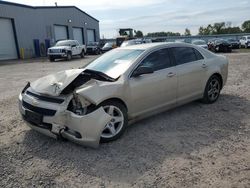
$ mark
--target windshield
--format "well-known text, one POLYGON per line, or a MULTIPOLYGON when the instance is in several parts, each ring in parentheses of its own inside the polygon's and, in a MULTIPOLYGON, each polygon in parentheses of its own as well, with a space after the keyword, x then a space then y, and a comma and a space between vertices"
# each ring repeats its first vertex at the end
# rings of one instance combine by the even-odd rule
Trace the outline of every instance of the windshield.
POLYGON ((98 44, 98 42, 89 42, 88 45, 91 46, 97 46, 98 44))
POLYGON ((197 41, 193 41, 192 43, 196 45, 206 45, 206 42, 201 40, 197 41))
POLYGON ((57 42, 55 46, 70 46, 71 44, 71 42, 67 41, 60 41, 58 42, 57 42))
POLYGON ((112 47, 112 43, 107 43, 102 47, 112 47))
POLYGON ((115 79, 117 78, 127 70, 130 66, 134 59, 135 60, 143 51, 144 50, 128 49, 116 49, 106 53, 92 62, 86 67, 84 68, 88 69, 101 72, 104 73, 110 77, 114 78, 115 79))

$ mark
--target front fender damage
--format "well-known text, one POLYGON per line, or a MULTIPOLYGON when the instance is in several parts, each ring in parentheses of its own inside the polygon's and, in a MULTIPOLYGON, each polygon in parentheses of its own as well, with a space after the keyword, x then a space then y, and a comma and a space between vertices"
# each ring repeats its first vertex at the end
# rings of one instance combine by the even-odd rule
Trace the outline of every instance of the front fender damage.
POLYGON ((58 117, 54 118, 53 125, 58 125, 58 127, 61 127, 59 132, 62 137, 67 139, 78 144, 82 145, 96 148, 99 146, 100 138, 102 132, 106 124, 111 120, 111 116, 104 111, 103 107, 99 107, 99 108, 92 112, 86 115, 81 116, 69 111, 57 116, 58 117), (78 135, 72 134, 72 131, 79 134, 78 135))

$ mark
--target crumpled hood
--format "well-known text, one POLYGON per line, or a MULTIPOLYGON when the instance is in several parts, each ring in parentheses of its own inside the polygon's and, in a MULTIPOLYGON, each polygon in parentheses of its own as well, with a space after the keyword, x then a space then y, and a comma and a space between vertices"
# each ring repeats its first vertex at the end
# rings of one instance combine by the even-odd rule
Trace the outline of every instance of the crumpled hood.
POLYGON ((42 94, 53 96, 59 96, 63 89, 69 85, 76 77, 84 71, 84 69, 73 69, 69 70, 63 71, 57 73, 46 76, 39 79, 31 83, 31 88, 35 91, 42 94))

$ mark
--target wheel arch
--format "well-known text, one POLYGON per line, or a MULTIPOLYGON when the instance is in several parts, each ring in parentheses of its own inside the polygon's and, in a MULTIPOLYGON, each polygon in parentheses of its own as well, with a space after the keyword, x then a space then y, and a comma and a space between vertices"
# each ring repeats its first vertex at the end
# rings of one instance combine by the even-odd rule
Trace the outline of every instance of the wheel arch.
POLYGON ((104 100, 97 105, 99 105, 105 102, 114 101, 121 103, 123 106, 124 104, 124 106, 128 112, 128 109, 126 103, 121 99, 116 97, 112 97, 114 98, 109 98, 104 100))
POLYGON ((215 73, 213 73, 209 78, 209 79, 213 76, 217 76, 219 79, 221 86, 221 90, 223 86, 223 79, 221 74, 217 72, 215 73))

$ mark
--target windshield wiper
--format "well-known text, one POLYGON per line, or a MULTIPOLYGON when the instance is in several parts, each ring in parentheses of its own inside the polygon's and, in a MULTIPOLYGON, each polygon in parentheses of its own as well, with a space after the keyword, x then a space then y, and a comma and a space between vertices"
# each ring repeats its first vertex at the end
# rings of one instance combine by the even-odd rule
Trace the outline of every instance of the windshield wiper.
POLYGON ((89 69, 85 69, 83 72, 83 73, 91 75, 91 77, 93 77, 95 79, 103 81, 113 82, 117 81, 119 77, 116 79, 113 78, 109 76, 102 72, 89 69))

